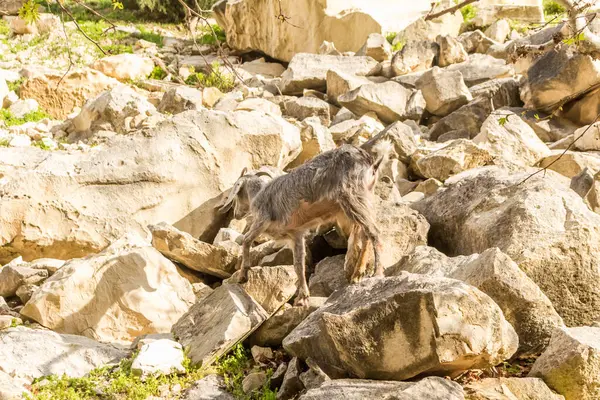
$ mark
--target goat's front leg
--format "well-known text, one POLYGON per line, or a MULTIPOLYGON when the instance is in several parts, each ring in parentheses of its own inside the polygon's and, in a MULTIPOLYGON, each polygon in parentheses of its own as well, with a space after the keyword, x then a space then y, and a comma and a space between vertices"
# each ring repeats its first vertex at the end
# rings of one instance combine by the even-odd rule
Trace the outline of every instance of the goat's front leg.
POLYGON ((297 285, 298 291, 295 303, 296 306, 308 306, 309 293, 309 289, 306 281, 305 262, 306 251, 305 246, 305 239, 304 235, 297 235, 295 238, 293 254, 295 270, 298 277, 298 283, 297 285))
POLYGON ((237 282, 242 284, 248 282, 248 272, 251 267, 250 249, 255 239, 263 232, 263 228, 262 224, 252 223, 246 234, 244 236, 242 247, 242 258, 240 276, 237 282))

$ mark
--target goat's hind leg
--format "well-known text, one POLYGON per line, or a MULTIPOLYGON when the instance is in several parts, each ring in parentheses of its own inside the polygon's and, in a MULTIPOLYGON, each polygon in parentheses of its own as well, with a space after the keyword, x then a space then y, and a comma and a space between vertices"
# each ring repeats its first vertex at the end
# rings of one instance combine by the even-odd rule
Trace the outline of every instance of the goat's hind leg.
POLYGON ((358 283, 361 279, 367 275, 367 269, 371 256, 369 240, 358 224, 354 224, 351 234, 348 240, 348 248, 345 259, 345 264, 344 268, 346 273, 346 278, 349 283, 358 283))
POLYGON ((246 283, 248 280, 248 272, 251 267, 250 249, 254 241, 264 230, 264 225, 260 223, 253 222, 252 224, 244 236, 242 247, 242 258, 240 275, 237 283, 246 283))
POLYGON ((309 289, 306 280, 305 257, 306 257, 305 238, 303 234, 294 236, 294 245, 293 254, 295 271, 298 277, 297 292, 297 296, 294 302, 296 306, 308 306, 309 294, 309 289))

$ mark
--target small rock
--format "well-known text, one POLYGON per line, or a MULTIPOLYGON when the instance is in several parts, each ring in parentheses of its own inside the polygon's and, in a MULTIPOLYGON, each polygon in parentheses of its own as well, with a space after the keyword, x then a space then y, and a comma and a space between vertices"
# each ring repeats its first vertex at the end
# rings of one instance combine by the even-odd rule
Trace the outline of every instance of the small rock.
POLYGON ((494 41, 500 43, 504 43, 509 35, 511 31, 510 23, 505 19, 500 19, 492 23, 485 31, 485 35, 494 41))
POLYGON ((23 118, 27 115, 38 110, 39 106, 38 102, 33 99, 28 99, 24 100, 19 100, 12 104, 9 108, 10 113, 16 118, 23 118))
POLYGON ((222 248, 197 240, 187 233, 179 230, 163 222, 159 224, 148 226, 152 234, 152 245, 167 257, 181 263, 190 269, 222 278, 228 278, 235 270, 237 258, 222 248))
POLYGON ((16 135, 14 136, 13 136, 9 143, 10 148, 11 147, 27 147, 31 146, 32 142, 32 141, 29 136, 25 135, 16 135))
POLYGON ((273 359, 274 355, 272 350, 268 347, 252 346, 251 351, 252 356, 255 362, 260 363, 265 363, 273 359))
POLYGON ((328 257, 322 260, 316 265, 314 274, 309 278, 309 288, 311 296, 324 297, 328 297, 336 290, 346 286, 349 284, 346 277, 346 273, 344 267, 346 255, 337 255, 332 257, 328 257))
POLYGON ((419 159, 416 164, 419 174, 426 178, 433 178, 443 182, 451 176, 466 170, 486 165, 492 162, 492 156, 488 151, 469 140, 463 139, 459 139, 450 142, 445 146, 419 159))
POLYGON ((517 400, 521 399, 526 400, 564 400, 564 397, 554 392, 546 385, 542 379, 536 378, 486 378, 467 384, 465 387, 466 400, 517 400))
POLYGON ((450 65, 464 62, 468 59, 468 55, 463 46, 459 41, 454 38, 450 36, 445 35, 443 36, 441 35, 437 37, 436 41, 440 49, 440 53, 438 63, 439 67, 446 67, 450 65))
POLYGON ((266 114, 282 117, 282 113, 280 107, 268 100, 261 98, 248 98, 237 104, 236 109, 237 110, 256 111, 260 111, 266 114))
POLYGON ((402 75, 413 72, 426 70, 433 67, 437 58, 438 58, 440 49, 438 44, 430 41, 409 41, 402 49, 402 50, 396 53, 392 59, 392 67, 396 76, 402 75))
POLYGON ((157 108, 157 110, 163 113, 168 112, 172 114, 177 114, 187 110, 199 110, 203 108, 203 95, 201 91, 187 86, 178 86, 167 91, 162 98, 157 108))
POLYGON ((224 95, 218 88, 214 87, 205 87, 202 91, 202 102, 204 106, 209 108, 213 108, 218 101, 222 99, 224 95))
POLYGON ((300 379, 300 375, 302 372, 302 362, 298 358, 294 357, 289 363, 283 381, 282 385, 277 394, 277 400, 287 400, 295 398, 305 387, 300 379))
POLYGON ((131 366, 131 370, 135 374, 143 376, 154 375, 167 375, 173 373, 184 373, 185 369, 183 366, 184 356, 181 344, 168 339, 153 340, 149 343, 143 344, 139 353, 135 358, 131 366))
POLYGON ((214 374, 213 375, 209 375, 194 383, 190 388, 186 390, 181 400, 236 400, 226 389, 224 381, 222 377, 214 374))
POLYGON ((10 328, 17 325, 21 325, 22 324, 22 320, 18 318, 16 318, 10 315, 0 315, 0 331, 10 328))
POLYGON ((301 131, 302 151, 298 157, 290 164, 289 163, 288 168, 292 168, 301 165, 316 156, 328 150, 333 150, 336 146, 331 131, 326 127, 322 125, 321 120, 317 117, 310 117, 301 122, 301 131))
POLYGON ((302 97, 285 103, 285 114, 297 119, 301 121, 310 117, 318 117, 322 125, 329 126, 331 121, 330 110, 330 106, 326 101, 313 97, 302 97))
MULTIPOLYGON (((248 281, 240 286, 270 315, 276 311, 293 296, 296 291, 296 283, 298 278, 292 265, 287 266, 253 267, 248 271, 248 281)), ((230 278, 230 282, 237 282, 239 271, 230 278)))
POLYGON ((249 394, 259 389, 264 386, 267 381, 267 373, 260 371, 262 372, 253 372, 249 374, 244 378, 242 382, 242 386, 244 393, 249 394))
POLYGON ((143 79, 148 77, 152 72, 155 66, 152 59, 134 54, 123 53, 121 54, 110 56, 97 60, 92 66, 92 67, 108 76, 125 82, 130 80, 143 79))
POLYGON ((34 292, 39 289, 39 286, 31 284, 26 284, 19 287, 16 292, 16 296, 20 299, 23 304, 26 304, 31 298, 34 292))
POLYGON ((397 83, 392 81, 381 83, 365 84, 337 98, 339 103, 357 115, 363 115, 373 110, 384 123, 391 123, 408 119, 420 120, 425 107, 425 101, 420 92, 408 89, 397 83))
POLYGON ((442 117, 451 113, 474 99, 465 84, 461 73, 457 71, 446 71, 434 66, 434 68, 426 72, 417 80, 416 85, 417 89, 421 90, 426 102, 426 109, 433 114, 442 117))
POLYGON ((465 84, 469 87, 480 84, 492 79, 501 78, 512 76, 513 72, 512 67, 504 60, 498 59, 488 55, 480 54, 472 54, 466 62, 451 65, 445 68, 450 71, 459 71, 462 73, 465 84))
POLYGON ((17 289, 23 285, 34 284, 40 284, 48 278, 48 272, 44 270, 34 269, 19 265, 13 261, 0 269, 0 296, 9 297, 16 295, 17 289))
POLYGON ((390 59, 392 55, 392 49, 390 44, 384 36, 379 33, 371 33, 368 37, 366 42, 360 50, 355 54, 358 56, 369 56, 378 61, 384 61, 390 59))

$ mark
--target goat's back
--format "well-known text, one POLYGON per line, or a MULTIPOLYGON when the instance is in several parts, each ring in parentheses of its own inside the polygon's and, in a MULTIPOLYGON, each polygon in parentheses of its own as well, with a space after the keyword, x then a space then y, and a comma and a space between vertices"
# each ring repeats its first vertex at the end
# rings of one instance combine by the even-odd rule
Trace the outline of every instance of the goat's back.
POLYGON ((301 202, 315 203, 327 200, 336 200, 345 191, 357 191, 364 190, 364 179, 374 162, 373 157, 364 150, 351 145, 343 145, 336 149, 325 152, 315 157, 304 164, 292 170, 287 174, 274 179, 266 185, 257 195, 252 202, 252 209, 263 218, 272 221, 288 222, 290 217, 300 206, 301 202))

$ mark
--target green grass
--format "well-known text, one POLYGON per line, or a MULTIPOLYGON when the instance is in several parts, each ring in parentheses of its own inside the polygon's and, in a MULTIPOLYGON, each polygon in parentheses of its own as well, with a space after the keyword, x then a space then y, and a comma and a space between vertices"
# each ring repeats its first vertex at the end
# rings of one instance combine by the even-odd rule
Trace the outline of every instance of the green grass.
POLYGON ((243 379, 248 373, 252 371, 252 361, 248 351, 241 344, 237 344, 227 356, 217 360, 217 370, 219 374, 223 375, 227 389, 236 399, 243 400, 276 400, 276 391, 273 391, 269 388, 272 371, 268 369, 267 374, 268 378, 264 385, 258 390, 249 394, 244 393, 242 386, 243 379))
POLYGON ((155 66, 149 77, 149 79, 163 80, 167 75, 167 72, 162 69, 161 67, 157 66, 155 66))
POLYGON ((8 24, 5 20, 1 19, 0 20, 0 35, 4 35, 8 36, 11 32, 11 30, 8 24))
POLYGON ((138 28, 141 33, 139 38, 156 44, 157 44, 159 48, 163 46, 163 39, 164 39, 162 35, 152 32, 142 25, 137 25, 137 30, 138 28))
MULTIPOLYGON (((132 400, 143 400, 149 397, 160 395, 161 388, 167 386, 171 388, 178 384, 182 390, 190 386, 196 381, 201 379, 209 372, 193 366, 190 360, 186 356, 184 364, 187 373, 147 377, 143 380, 132 372, 131 367, 136 354, 122 361, 117 367, 104 367, 93 370, 86 377, 78 378, 70 378, 66 376, 52 376, 35 379, 31 391, 33 396, 25 397, 32 400, 101 400, 105 399, 132 400)), ((231 353, 218 360, 215 366, 216 371, 224 377, 228 389, 236 399, 245 400, 276 400, 276 392, 271 390, 269 378, 262 388, 250 394, 245 394, 242 389, 242 382, 247 373, 251 371, 253 362, 248 351, 239 343, 231 353)), ((270 379, 271 372, 266 371, 270 379)))
POLYGON ((0 147, 9 147, 11 139, 9 138, 3 137, 5 138, 0 138, 0 147))
POLYGON ((551 0, 544 0, 543 2, 544 14, 547 18, 549 17, 551 18, 564 13, 566 12, 565 8, 561 5, 555 1, 551 0))
POLYGON ((472 4, 470 4, 460 9, 462 15, 465 23, 471 23, 475 18, 477 14, 477 8, 472 4))
POLYGON ((149 376, 143 379, 132 372, 131 368, 135 354, 130 357, 121 361, 118 367, 104 367, 93 370, 84 378, 70 378, 66 376, 53 376, 36 379, 33 384, 32 390, 33 396, 29 399, 44 400, 89 400, 112 399, 143 400, 151 396, 159 396, 161 387, 167 386, 172 387, 179 385, 183 388, 187 387, 204 376, 203 372, 193 366, 187 357, 184 363, 186 374, 176 374, 157 376, 149 376))
POLYGON ((217 43, 217 41, 221 42, 225 42, 226 38, 225 33, 222 28, 217 25, 211 25, 212 29, 204 25, 202 29, 202 33, 197 40, 198 44, 213 45, 217 43))
POLYGON ((20 78, 19 80, 11 82, 7 82, 7 84, 9 91, 14 91, 18 96, 19 94, 21 85, 23 84, 25 79, 24 78, 20 78))
POLYGON ((207 73, 198 72, 191 75, 186 79, 186 84, 194 86, 205 87, 217 87, 222 92, 229 92, 234 88, 235 84, 233 77, 230 76, 221 72, 218 62, 214 62, 211 67, 211 72, 207 73))
POLYGON ((7 127, 12 126, 21 125, 28 122, 37 122, 45 118, 49 118, 50 117, 47 113, 42 110, 38 110, 25 115, 23 118, 17 118, 7 109, 2 109, 0 112, 0 121, 4 121, 7 127))

